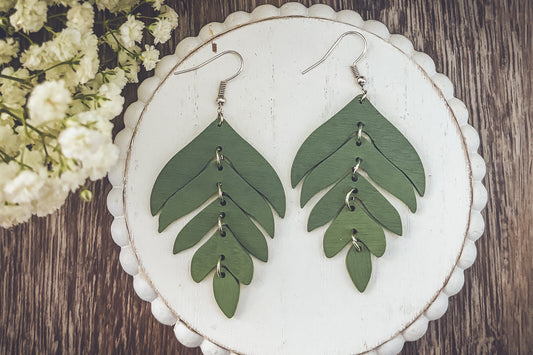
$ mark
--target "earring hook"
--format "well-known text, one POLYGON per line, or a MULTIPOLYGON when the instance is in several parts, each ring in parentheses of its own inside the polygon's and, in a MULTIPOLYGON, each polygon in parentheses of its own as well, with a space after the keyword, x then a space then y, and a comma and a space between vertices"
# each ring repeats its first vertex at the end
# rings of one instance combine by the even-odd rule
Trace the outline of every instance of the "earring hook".
POLYGON ((225 97, 225 90, 228 82, 232 80, 238 76, 243 70, 244 66, 244 62, 243 58, 241 54, 234 50, 228 50, 218 54, 211 58, 196 66, 187 69, 174 72, 174 75, 177 75, 197 70, 201 68, 219 58, 227 54, 232 54, 238 57, 240 61, 240 65, 236 73, 225 79, 221 80, 219 87, 218 95, 216 101, 218 105, 217 109, 219 120, 219 126, 223 123, 224 117, 222 111, 222 107, 226 100, 225 97))
POLYGON ((321 58, 315 63, 309 67, 302 71, 302 75, 304 75, 318 66, 324 62, 338 45, 345 36, 351 35, 355 35, 359 37, 363 40, 363 51, 359 55, 354 61, 350 67, 356 79, 358 84, 363 91, 363 95, 360 100, 361 103, 366 97, 367 92, 363 87, 366 82, 366 80, 360 73, 357 67, 357 63, 366 55, 368 44, 367 46, 367 41, 363 34, 357 31, 349 31, 340 35, 330 48, 328 50, 322 58, 321 58))
POLYGON ((355 59, 351 66, 352 67, 356 67, 356 64, 363 58, 366 53, 367 49, 367 41, 365 37, 361 33, 357 31, 349 31, 340 35, 338 38, 329 49, 324 56, 315 63, 301 72, 305 74, 317 67, 318 65, 322 64, 333 51, 341 41, 345 37, 349 35, 355 35, 360 37, 363 41, 364 46, 363 50, 359 56, 355 59))

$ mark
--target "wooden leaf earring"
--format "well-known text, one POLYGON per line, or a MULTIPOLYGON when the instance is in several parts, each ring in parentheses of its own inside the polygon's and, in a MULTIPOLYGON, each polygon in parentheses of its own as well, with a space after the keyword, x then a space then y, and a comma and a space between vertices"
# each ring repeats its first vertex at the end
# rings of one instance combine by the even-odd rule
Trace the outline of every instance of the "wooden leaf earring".
POLYGON ((346 35, 355 35, 363 40, 364 50, 350 67, 362 92, 331 118, 315 130, 304 142, 299 149, 292 165, 291 180, 293 188, 303 179, 300 203, 302 207, 322 189, 329 189, 313 208, 308 219, 307 230, 311 231, 332 221, 324 236, 323 245, 325 256, 332 258, 349 245, 346 257, 346 268, 357 289, 362 292, 366 289, 372 272, 371 253, 378 258, 384 254, 386 243, 383 227, 397 235, 403 235, 400 215, 392 205, 371 182, 388 192, 407 205, 410 211, 414 213, 417 207, 415 189, 420 196, 424 195, 426 183, 424 169, 420 158, 412 145, 368 100, 364 86, 366 82, 356 66, 367 52, 367 39, 358 31, 350 31, 341 35, 320 60, 302 72, 304 74, 315 68, 325 60, 346 35))
POLYGON ((280 217, 284 216, 286 207, 285 194, 279 177, 266 159, 238 134, 225 119, 223 111, 227 83, 238 76, 243 70, 244 62, 242 57, 237 51, 229 50, 216 55, 196 67, 173 73, 177 75, 196 70, 224 55, 231 54, 239 57, 240 67, 235 74, 220 82, 217 100, 217 117, 207 128, 171 158, 159 174, 152 189, 150 205, 152 215, 159 214, 159 233, 175 221, 198 208, 210 199, 214 200, 181 229, 176 237, 173 250, 174 254, 195 246, 211 230, 216 227, 216 231, 195 253, 191 262, 191 276, 195 282, 200 282, 213 271, 213 289, 216 302, 227 317, 231 318, 235 314, 240 292, 240 284, 249 285, 252 279, 253 267, 251 255, 264 262, 268 261, 268 248, 264 235, 253 222, 252 218, 262 226, 270 237, 274 237, 274 220, 271 205, 280 217))

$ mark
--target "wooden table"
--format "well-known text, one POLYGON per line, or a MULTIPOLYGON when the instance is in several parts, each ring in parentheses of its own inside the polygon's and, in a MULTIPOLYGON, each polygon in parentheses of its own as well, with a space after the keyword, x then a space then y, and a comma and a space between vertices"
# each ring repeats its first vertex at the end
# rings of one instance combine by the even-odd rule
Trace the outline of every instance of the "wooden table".
MULTIPOLYGON (((489 192, 489 201, 485 211, 486 233, 477 243, 478 255, 476 263, 467 271, 464 289, 450 300, 449 310, 440 320, 430 323, 427 334, 417 342, 405 344, 403 354, 525 354, 533 348, 533 285, 533 214, 533 77, 533 4, 530 0, 442 1, 329 0, 320 2, 337 9, 355 9, 366 19, 377 19, 386 24, 391 32, 403 34, 414 42, 415 49, 427 52, 435 61, 437 70, 449 76, 455 86, 455 96, 464 101, 470 110, 470 123, 479 131, 481 138, 480 152, 487 162, 487 175, 484 182, 489 192)), ((200 349, 187 349, 176 341, 171 327, 161 325, 152 317, 149 305, 134 294, 131 278, 121 270, 118 259, 119 249, 112 241, 109 230, 112 219, 106 208, 106 196, 111 187, 106 180, 90 184, 95 199, 85 204, 76 196, 71 196, 61 210, 46 218, 33 218, 30 223, 0 232, 0 353, 78 353, 201 354, 200 349)), ((180 26, 173 39, 162 48, 162 55, 170 54, 178 41, 188 36, 195 36, 202 26, 213 21, 221 22, 228 14, 239 10, 250 11, 256 6, 268 3, 278 6, 286 1, 277 0, 187 1, 172 0, 167 1, 180 14, 180 26)), ((131 85, 125 91, 126 105, 136 100, 136 87, 131 85)), ((123 127, 122 116, 115 120, 117 132, 123 127)), ((300 1, 308 6, 317 1, 300 1)))

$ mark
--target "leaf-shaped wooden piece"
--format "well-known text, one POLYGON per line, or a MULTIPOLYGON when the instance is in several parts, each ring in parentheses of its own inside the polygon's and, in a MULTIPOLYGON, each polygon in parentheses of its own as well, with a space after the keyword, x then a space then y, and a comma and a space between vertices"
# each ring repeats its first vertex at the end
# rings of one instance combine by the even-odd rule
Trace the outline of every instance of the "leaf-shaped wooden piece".
POLYGON ((230 159, 235 169, 244 179, 267 199, 282 218, 285 213, 285 194, 280 180, 270 164, 247 142, 234 131, 226 120, 220 127, 217 119, 213 122, 191 142, 170 159, 158 176, 153 188, 150 201, 150 207, 153 215, 157 214, 168 199, 198 175, 213 158, 217 147, 222 147, 221 153, 230 159))
POLYGON ((362 204, 365 210, 378 222, 384 227, 398 235, 402 234, 401 218, 396 210, 385 197, 368 182, 363 176, 359 175, 356 181, 353 181, 351 173, 348 173, 319 200, 312 210, 309 216, 307 230, 311 231, 319 227, 324 225, 334 219, 345 205, 344 203, 346 194, 353 189, 358 190, 354 195, 362 204))
POLYGON ((174 254, 178 253, 193 246, 201 240, 217 223, 219 215, 223 214, 222 222, 231 230, 233 234, 246 250, 259 259, 266 262, 268 259, 268 247, 265 239, 262 233, 244 212, 227 196, 223 206, 218 199, 214 201, 186 224, 178 234, 175 241, 173 250, 174 254))
POLYGON ((227 318, 232 318, 235 313, 239 298, 240 290, 239 281, 224 267, 222 267, 221 277, 215 273, 213 280, 213 290, 216 302, 227 318))
POLYGON ((223 260, 221 264, 231 271, 238 281, 246 285, 251 282, 253 273, 253 262, 249 255, 235 238, 229 229, 225 229, 226 235, 222 236, 217 232, 204 244, 197 250, 192 259, 191 264, 191 274, 194 281, 200 282, 215 268, 220 257, 223 256, 223 260))
POLYGON ((356 207, 353 211, 345 207, 341 211, 337 217, 328 228, 324 235, 323 246, 325 254, 328 258, 335 256, 348 244, 352 245, 352 234, 354 229, 356 230, 355 237, 364 243, 372 254, 378 257, 383 256, 386 246, 386 241, 384 232, 382 227, 380 226, 360 208, 356 207))
POLYGON ((371 276, 372 270, 371 257, 370 252, 364 243, 360 242, 358 243, 362 251, 357 251, 354 245, 352 245, 349 250, 346 257, 346 266, 349 274, 353 282, 356 287, 360 292, 364 292, 367 286, 371 276))
POLYGON ((224 193, 228 195, 244 210, 257 220, 272 237, 274 233, 274 224, 273 215, 271 210, 264 198, 239 175, 228 162, 222 160, 222 170, 218 169, 216 162, 213 161, 208 164, 204 170, 191 181, 169 198, 162 208, 159 218, 159 232, 163 231, 168 225, 199 207, 207 200, 218 192, 217 183, 220 182, 224 193))
POLYGON ((364 126, 363 131, 371 137, 375 145, 384 156, 404 173, 413 183, 420 195, 425 193, 425 175, 423 166, 417 153, 411 144, 386 118, 381 115, 368 99, 360 103, 361 94, 355 98, 330 119, 315 130, 304 142, 297 153, 291 171, 291 180, 293 188, 312 169, 342 146, 349 138, 355 136, 358 130, 358 123, 361 122, 364 126))
POLYGON ((367 173, 374 182, 392 194, 406 204, 412 212, 416 212, 416 199, 414 189, 409 179, 377 150, 373 144, 366 139, 362 139, 360 145, 357 145, 355 137, 351 138, 336 151, 324 160, 305 177, 302 187, 301 198, 301 206, 305 205, 316 193, 338 180, 356 165, 356 159, 360 159, 360 164, 359 168, 367 173))

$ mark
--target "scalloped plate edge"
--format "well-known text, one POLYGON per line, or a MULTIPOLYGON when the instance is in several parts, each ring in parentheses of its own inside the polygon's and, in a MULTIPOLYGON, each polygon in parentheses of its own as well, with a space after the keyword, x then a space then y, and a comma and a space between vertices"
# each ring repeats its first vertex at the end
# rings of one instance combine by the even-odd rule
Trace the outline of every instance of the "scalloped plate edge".
POLYGON ((317 4, 308 8, 301 4, 290 2, 278 8, 272 5, 263 5, 256 8, 250 13, 242 12, 234 12, 227 17, 224 23, 209 23, 201 29, 198 36, 185 38, 177 45, 175 53, 162 58, 155 70, 155 75, 143 81, 138 89, 138 100, 127 108, 124 115, 125 128, 116 135, 115 143, 120 149, 119 163, 109 172, 108 179, 113 187, 107 198, 108 211, 115 217, 111 227, 111 234, 114 241, 121 248, 119 260, 125 272, 134 277, 134 290, 143 301, 151 302, 151 309, 154 316, 158 321, 166 325, 173 325, 176 338, 186 347, 200 347, 204 355, 230 355, 234 353, 217 345, 194 331, 180 320, 156 292, 140 266, 136 255, 130 244, 129 234, 124 216, 124 203, 123 198, 124 176, 127 156, 136 125, 143 112, 145 104, 149 102, 160 84, 176 64, 180 62, 196 49, 220 34, 244 25, 272 18, 287 17, 309 17, 325 19, 346 23, 363 29, 387 41, 400 50, 420 66, 441 92, 454 115, 461 130, 470 163, 472 180, 472 205, 467 237, 455 267, 441 291, 431 302, 425 311, 406 328, 384 343, 365 354, 398 354, 406 341, 415 341, 422 337, 427 330, 429 321, 438 319, 446 312, 448 305, 448 298, 458 293, 464 285, 464 271, 472 265, 477 255, 475 242, 484 232, 484 220, 481 213, 487 202, 487 192, 482 182, 486 172, 485 160, 477 153, 479 145, 479 136, 476 130, 468 124, 468 111, 463 102, 454 97, 453 85, 448 77, 435 71, 435 64, 427 54, 415 51, 412 43, 404 36, 397 34, 391 34, 383 23, 373 20, 364 21, 356 11, 344 10, 337 12, 327 5, 317 4))

